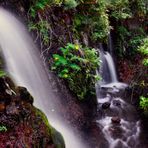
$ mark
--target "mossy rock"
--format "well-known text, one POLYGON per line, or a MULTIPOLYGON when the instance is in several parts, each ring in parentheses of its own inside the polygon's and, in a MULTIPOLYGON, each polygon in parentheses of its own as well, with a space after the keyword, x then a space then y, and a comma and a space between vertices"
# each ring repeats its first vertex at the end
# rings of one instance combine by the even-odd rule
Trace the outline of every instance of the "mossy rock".
POLYGON ((47 126, 49 131, 50 131, 51 135, 52 138, 54 143, 56 146, 56 148, 64 148, 65 146, 64 140, 61 134, 60 135, 60 131, 59 133, 55 128, 50 125, 47 118, 44 113, 40 110, 36 108, 36 114, 37 116, 41 116, 43 121, 46 125, 47 126))
POLYGON ((38 148, 42 147, 55 148, 65 148, 65 145, 64 140, 61 134, 52 127, 49 123, 47 118, 44 113, 40 110, 33 106, 33 98, 27 90, 26 88, 22 87, 16 87, 12 80, 11 79, 7 77, 0 77, 0 129, 1 127, 0 134, 0 148, 13 147, 34 147, 38 148))

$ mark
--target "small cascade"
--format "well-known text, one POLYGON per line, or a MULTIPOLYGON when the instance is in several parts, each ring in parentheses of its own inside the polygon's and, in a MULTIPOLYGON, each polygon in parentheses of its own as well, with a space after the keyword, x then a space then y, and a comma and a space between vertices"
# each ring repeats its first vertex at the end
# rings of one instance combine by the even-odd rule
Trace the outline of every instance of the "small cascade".
POLYGON ((113 88, 114 86, 114 89, 118 87, 119 88, 124 88, 128 86, 127 84, 119 82, 117 76, 116 70, 113 58, 109 52, 108 51, 104 51, 102 44, 100 44, 100 48, 99 53, 101 61, 101 65, 99 70, 96 72, 99 73, 101 75, 102 79, 102 81, 100 82, 98 82, 101 88, 102 87, 109 87, 113 88))
POLYGON ((102 77, 102 81, 98 83, 104 84, 112 82, 111 81, 110 74, 109 73, 109 69, 105 55, 105 54, 102 44, 100 44, 98 52, 99 52, 101 63, 100 67, 98 71, 98 72, 101 76, 102 77))
POLYGON ((12 14, 1 8, 0 9, 0 46, 5 59, 6 65, 6 69, 10 75, 15 81, 17 84, 26 87, 29 91, 34 97, 34 104, 46 114, 50 122, 55 128, 61 132, 64 138, 66 146, 66 148, 86 148, 80 139, 78 139, 71 127, 63 122, 62 117, 61 118, 55 110, 59 107, 57 106, 56 105, 56 101, 60 96, 55 95, 51 85, 48 78, 45 68, 42 63, 39 55, 38 50, 35 46, 26 29, 12 14))
POLYGON ((110 52, 105 52, 104 56, 107 62, 110 74, 111 78, 111 82, 118 82, 117 77, 115 66, 112 56, 108 53, 110 52))
MULTIPOLYGON (((141 129, 140 128, 140 122, 138 119, 136 109, 130 104, 125 101, 125 100, 129 99, 125 95, 125 90, 128 85, 123 83, 119 82, 117 76, 114 61, 111 54, 103 49, 102 45, 101 48, 99 52, 100 53, 101 65, 100 70, 97 72, 102 76, 102 80, 96 84, 96 89, 98 104, 98 118, 96 121, 98 125, 102 130, 103 136, 108 142, 108 147, 106 148, 139 148, 139 137, 141 129)), ((108 47, 112 48, 112 44, 108 47)), ((108 50, 112 52, 114 51, 112 50, 108 50)))

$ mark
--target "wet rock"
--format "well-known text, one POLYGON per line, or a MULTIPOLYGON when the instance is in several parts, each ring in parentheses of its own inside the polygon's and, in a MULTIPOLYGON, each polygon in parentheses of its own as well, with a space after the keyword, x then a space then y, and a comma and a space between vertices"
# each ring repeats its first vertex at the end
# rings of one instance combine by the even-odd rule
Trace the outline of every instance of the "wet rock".
POLYGON ((112 123, 119 124, 121 120, 121 119, 117 116, 111 118, 112 123))
POLYGON ((112 138, 115 139, 119 139, 117 138, 121 139, 125 138, 122 136, 124 136, 124 132, 121 126, 119 125, 121 124, 117 124, 116 123, 116 127, 115 124, 110 127, 108 128, 110 129, 108 129, 110 133, 112 138))
POLYGON ((116 106, 120 107, 121 105, 121 104, 120 100, 113 100, 113 105, 116 106))
POLYGON ((16 89, 16 90, 19 95, 20 99, 31 104, 33 104, 33 98, 30 93, 29 93, 25 87, 18 86, 16 89))
POLYGON ((102 109, 108 109, 110 106, 110 102, 106 102, 102 104, 102 109))
POLYGON ((17 107, 16 106, 15 102, 12 102, 11 104, 6 107, 6 114, 11 115, 18 115, 19 113, 19 111, 17 107))
POLYGON ((4 93, 6 88, 7 88, 5 84, 5 82, 4 78, 1 78, 0 76, 0 93, 4 93))
POLYGON ((116 145, 115 148, 129 148, 123 144, 121 140, 119 140, 116 145))
POLYGON ((0 112, 3 112, 4 111, 6 107, 4 102, 0 102, 0 112))
POLYGON ((6 83, 6 78, 0 78, 0 127, 4 129, 0 133, 0 148, 13 147, 35 147, 56 148, 65 148, 65 144, 63 138, 59 132, 57 131, 49 124, 47 119, 45 115, 38 109, 33 106, 33 98, 27 90, 26 88, 22 87, 15 87, 12 82, 11 84, 7 81, 6 83), (11 94, 13 95, 7 94, 6 90, 11 90, 15 92, 11 94), (12 85, 13 89, 11 87, 12 85))

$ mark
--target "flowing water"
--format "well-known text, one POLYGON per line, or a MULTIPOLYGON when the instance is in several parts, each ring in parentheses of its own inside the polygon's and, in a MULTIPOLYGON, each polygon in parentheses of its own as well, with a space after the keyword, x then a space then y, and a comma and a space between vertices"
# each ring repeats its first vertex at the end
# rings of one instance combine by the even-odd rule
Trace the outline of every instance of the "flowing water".
MULTIPOLYGON (((97 73, 100 73, 102 77, 102 81, 97 83, 96 88, 98 104, 98 118, 96 122, 102 131, 102 132, 104 136, 108 142, 108 146, 102 147, 105 148, 139 148, 139 137, 141 129, 140 128, 140 121, 138 120, 137 113, 135 109, 131 104, 124 101, 128 99, 126 95, 125 97, 125 89, 129 86, 126 84, 122 83, 118 81, 114 62, 112 57, 109 52, 105 52, 101 47, 100 53, 101 63, 101 67, 99 72, 97 73)), ((109 51, 113 51, 112 49, 109 51)), ((130 96, 129 98, 130 101, 130 96)))
POLYGON ((12 14, 1 8, 0 9, 0 46, 5 59, 7 70, 11 77, 16 81, 17 85, 23 86, 27 88, 35 98, 34 100, 35 106, 36 106, 42 110, 47 116, 51 124, 57 129, 61 132, 64 137, 66 145, 66 148, 87 148, 82 143, 74 134, 71 127, 68 127, 68 125, 65 125, 62 120, 57 120, 60 118, 57 113, 56 110, 57 106, 55 105, 58 98, 53 92, 50 84, 44 67, 39 57, 39 53, 32 40, 28 34, 25 28, 12 14))
POLYGON ((106 60, 109 65, 108 66, 111 78, 111 82, 118 82, 117 77, 115 66, 113 60, 111 56, 108 52, 105 52, 104 56, 106 60))

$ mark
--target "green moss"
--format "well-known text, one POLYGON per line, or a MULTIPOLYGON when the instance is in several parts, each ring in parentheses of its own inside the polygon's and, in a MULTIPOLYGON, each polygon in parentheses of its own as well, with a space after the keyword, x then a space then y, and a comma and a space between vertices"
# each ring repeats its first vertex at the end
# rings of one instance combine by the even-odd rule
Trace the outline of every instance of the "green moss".
POLYGON ((2 70, 0 70, 0 77, 6 76, 6 72, 2 70))
POLYGON ((54 128, 50 125, 47 118, 44 113, 40 110, 36 108, 35 112, 36 114, 36 116, 40 116, 41 117, 43 121, 46 125, 47 126, 50 133, 53 141, 56 146, 56 148, 65 148, 65 144, 64 139, 60 133, 54 128))
POLYGON ((36 114, 36 116, 40 116, 47 127, 50 127, 48 120, 44 113, 40 110, 36 108, 35 112, 36 114))

